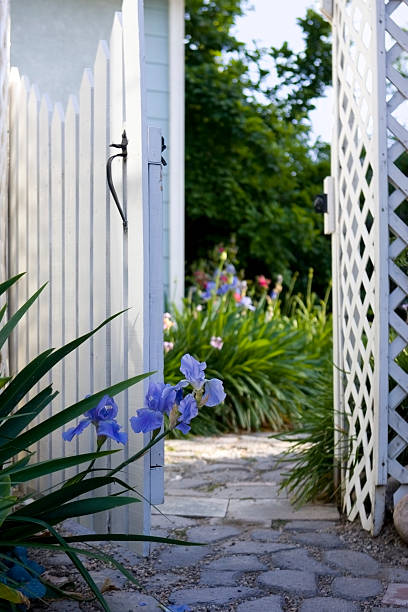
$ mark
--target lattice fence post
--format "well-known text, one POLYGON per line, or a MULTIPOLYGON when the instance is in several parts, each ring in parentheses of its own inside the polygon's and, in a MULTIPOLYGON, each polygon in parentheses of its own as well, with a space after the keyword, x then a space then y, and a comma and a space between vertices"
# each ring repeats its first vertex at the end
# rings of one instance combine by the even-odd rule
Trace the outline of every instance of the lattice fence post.
MULTIPOLYGON (((407 203, 408 189, 408 113, 408 55, 408 4, 406 0, 334 0, 332 16, 333 28, 333 69, 335 96, 335 121, 331 172, 334 176, 336 229, 333 239, 334 313, 334 338, 336 347, 335 404, 337 425, 344 424, 347 430, 350 454, 342 473, 343 507, 350 520, 359 517, 364 528, 377 534, 383 524, 385 487, 389 473, 403 483, 408 483, 408 470, 404 467, 408 462, 408 357, 407 353, 408 331, 405 301, 408 291, 407 273, 408 217, 407 203)), ((325 1, 325 14, 330 9, 325 1)))

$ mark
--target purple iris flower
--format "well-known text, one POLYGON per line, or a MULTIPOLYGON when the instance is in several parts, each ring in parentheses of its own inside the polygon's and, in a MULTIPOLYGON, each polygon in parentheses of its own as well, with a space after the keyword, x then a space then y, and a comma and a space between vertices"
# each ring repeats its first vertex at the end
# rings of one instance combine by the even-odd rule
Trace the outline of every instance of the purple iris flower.
POLYGON ((248 310, 255 311, 255 307, 253 306, 251 298, 247 296, 243 296, 238 304, 238 305, 248 309, 248 310))
POLYGON ((146 395, 144 407, 151 410, 158 411, 163 414, 169 414, 176 400, 177 390, 169 384, 151 382, 149 385, 148 391, 146 395))
POLYGON ((214 407, 223 402, 226 396, 224 390, 222 381, 218 379, 214 378, 205 382, 204 391, 203 401, 206 406, 210 407, 214 407))
POLYGON ((216 283, 214 281, 210 281, 208 282, 207 282, 205 290, 202 294, 202 298, 207 300, 208 298, 209 300, 215 291, 216 287, 216 283))
POLYGON ((198 409, 196 400, 192 394, 188 394, 180 403, 179 408, 180 415, 176 429, 178 429, 184 434, 188 433, 191 429, 190 425, 191 419, 198 415, 198 409))
POLYGON ((145 398, 144 408, 137 411, 137 416, 131 417, 130 421, 132 429, 137 433, 141 432, 145 433, 161 427, 163 423, 163 414, 169 415, 174 405, 180 402, 182 398, 182 390, 180 395, 179 390, 169 384, 151 382, 145 398))
POLYGON ((95 426, 97 435, 108 437, 119 443, 126 444, 127 440, 127 434, 120 431, 121 427, 116 421, 118 411, 118 407, 112 397, 105 395, 95 407, 85 412, 85 418, 79 421, 78 425, 63 432, 62 436, 65 441, 72 441, 73 437, 81 434, 91 423, 95 426))
POLYGON ((229 264, 226 266, 226 270, 227 274, 231 274, 234 275, 236 274, 236 270, 234 265, 233 264, 229 264))
POLYGON ((179 382, 176 386, 177 388, 184 387, 190 384, 197 390, 201 389, 203 385, 205 380, 205 376, 204 371, 206 368, 206 363, 198 361, 189 354, 186 354, 182 357, 181 362, 180 371, 185 375, 185 379, 179 382))

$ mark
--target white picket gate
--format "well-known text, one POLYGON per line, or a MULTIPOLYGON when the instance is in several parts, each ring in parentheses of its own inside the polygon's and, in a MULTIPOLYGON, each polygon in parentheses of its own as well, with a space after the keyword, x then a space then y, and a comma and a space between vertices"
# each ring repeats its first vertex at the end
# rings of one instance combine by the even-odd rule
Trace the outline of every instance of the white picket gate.
MULTIPOLYGON (((48 282, 47 287, 13 338, 10 348, 10 370, 14 373, 41 351, 51 346, 57 347, 95 327, 113 313, 130 308, 54 369, 50 378, 60 394, 49 411, 55 412, 88 394, 139 373, 155 370, 162 376, 162 279, 161 240, 162 221, 161 160, 161 131, 146 127, 143 88, 143 1, 124 0, 122 13, 116 13, 109 43, 100 41, 93 70, 84 72, 78 99, 71 95, 65 112, 59 104, 54 105, 13 68, 11 73, 10 98, 9 251, 9 275, 28 271, 10 295, 11 311, 15 311, 41 284, 48 282), (112 165, 113 181, 128 222, 127 231, 108 189, 106 178, 106 158, 119 151, 108 148, 111 142, 120 143, 124 126, 128 140, 126 161, 115 159, 112 165)), ((84 523, 97 531, 145 533, 149 532, 150 500, 160 504, 163 493, 162 447, 138 463, 129 466, 121 476, 141 493, 147 501, 107 514, 88 518, 84 523)), ((95 433, 90 427, 72 443, 63 443, 60 430, 38 446, 36 456, 40 459, 86 452, 95 447, 95 433)), ((120 411, 119 422, 129 431, 129 418, 142 406, 146 384, 140 383, 118 397, 120 411)), ((129 442, 120 458, 133 454, 148 440, 148 436, 136 435, 130 429, 129 442)), ((58 474, 41 481, 42 488, 55 484, 62 477, 58 474)), ((71 469, 61 476, 72 476, 75 472, 71 469)))
POLYGON ((335 196, 329 207, 327 226, 333 227, 333 272, 335 391, 336 425, 347 431, 352 454, 342 472, 344 510, 351 521, 359 517, 364 528, 377 534, 383 525, 386 478, 391 475, 408 485, 408 471, 403 454, 408 447, 408 374, 397 361, 408 342, 408 324, 401 307, 408 295, 408 280, 401 258, 408 253, 408 178, 401 165, 402 157, 408 151, 408 35, 408 2, 403 0, 323 0, 324 13, 331 16, 333 27, 333 70, 335 97, 335 116, 332 149, 332 169, 335 196))

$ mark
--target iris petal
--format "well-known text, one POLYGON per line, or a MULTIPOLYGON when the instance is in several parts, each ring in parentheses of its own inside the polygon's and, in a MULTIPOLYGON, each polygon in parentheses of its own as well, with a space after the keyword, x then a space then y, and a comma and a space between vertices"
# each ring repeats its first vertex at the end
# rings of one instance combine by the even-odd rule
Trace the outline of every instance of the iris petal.
POLYGON ((152 431, 156 429, 160 428, 163 422, 163 415, 158 411, 148 409, 144 408, 137 411, 137 416, 130 419, 131 426, 134 432, 137 433, 143 432, 144 433, 152 431))

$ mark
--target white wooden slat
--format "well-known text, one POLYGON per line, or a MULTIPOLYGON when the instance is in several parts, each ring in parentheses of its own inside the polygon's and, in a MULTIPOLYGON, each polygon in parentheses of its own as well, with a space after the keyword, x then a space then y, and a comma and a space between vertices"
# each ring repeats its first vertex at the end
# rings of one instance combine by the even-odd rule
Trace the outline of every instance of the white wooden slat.
MULTIPOLYGON (((39 339, 39 353, 51 347, 51 321, 52 317, 51 304, 51 286, 50 282, 51 274, 51 233, 50 229, 51 215, 50 151, 50 130, 52 109, 50 101, 47 96, 43 96, 41 101, 39 115, 39 181, 38 190, 39 246, 38 279, 39 286, 48 283, 42 294, 38 315, 39 339)), ((50 439, 44 439, 40 442, 38 451, 40 460, 47 460, 51 456, 50 439)), ((45 490, 51 485, 51 479, 48 475, 40 479, 39 486, 40 490, 45 490)), ((43 420, 52 415, 52 409, 50 405, 42 413, 43 420)), ((51 372, 44 381, 44 385, 52 382, 51 372)))
MULTIPOLYGON (((18 161, 17 196, 17 238, 19 246, 18 263, 21 272, 26 272, 25 276, 20 280, 17 286, 17 307, 19 307, 28 299, 28 280, 27 276, 28 268, 27 245, 27 159, 28 152, 27 145, 28 136, 27 133, 27 112, 29 89, 29 84, 27 78, 23 76, 21 86, 18 113, 18 146, 19 150, 18 161)), ((27 339, 28 329, 26 325, 21 324, 17 326, 16 335, 16 349, 17 361, 16 366, 19 370, 27 364, 28 350, 27 339)))
MULTIPOLYGON (((10 74, 10 128, 9 149, 10 153, 9 174, 9 197, 8 201, 9 209, 8 244, 8 272, 9 278, 19 273, 18 246, 17 234, 18 228, 18 136, 18 112, 21 89, 21 79, 17 69, 13 68, 10 74)), ((10 372, 15 373, 17 368, 16 341, 16 333, 13 331, 9 344, 9 366, 10 372)), ((16 286, 9 289, 8 296, 9 312, 16 312, 18 296, 16 286)))
MULTIPOLYGON (((128 358, 128 377, 148 370, 148 334, 150 323, 148 317, 148 302, 149 282, 148 271, 146 264, 148 260, 148 218, 146 213, 147 199, 147 166, 142 163, 147 157, 146 131, 144 121, 144 89, 142 65, 143 59, 143 51, 141 47, 143 28, 143 2, 130 0, 123 0, 123 10, 125 97, 126 128, 129 141, 127 167, 127 193, 128 231, 125 239, 128 276, 127 280, 128 304, 131 308, 127 314, 128 358)), ((136 462, 125 474, 126 479, 131 472, 136 487, 148 500, 150 496, 149 485, 150 457, 146 454, 144 462, 136 462)), ((141 533, 148 531, 150 518, 150 505, 144 501, 144 516, 140 514, 139 503, 128 507, 129 527, 132 532, 141 533)), ((137 409, 143 406, 144 393, 148 383, 137 385, 129 390, 128 395, 129 414, 134 415, 137 409)), ((128 451, 131 455, 141 448, 149 436, 133 435, 129 437, 128 451)), ((141 552, 147 548, 136 545, 135 549, 141 552)))
MULTIPOLYGON (((160 128, 148 128, 148 168, 149 238, 149 266, 150 272, 149 313, 150 327, 149 342, 150 368, 157 373, 151 378, 163 382, 163 327, 162 323, 163 311, 163 243, 162 238, 163 216, 163 204, 161 150, 162 139, 160 128)), ((152 448, 150 455, 150 500, 152 504, 162 504, 164 500, 164 439, 152 448)))
MULTIPOLYGON (((78 102, 74 96, 70 96, 65 114, 64 155, 64 276, 64 320, 63 339, 64 345, 78 336, 77 314, 78 298, 77 294, 78 254, 77 234, 78 230, 78 168, 79 164, 78 149, 78 102)), ((64 360, 64 408, 77 402, 78 392, 78 355, 76 351, 64 360)), ((78 438, 64 445, 66 455, 78 454, 78 438)), ((72 478, 77 471, 74 467, 61 474, 65 478, 72 478)))
MULTIPOLYGON (((27 113, 28 117, 27 149, 28 153, 27 182, 27 275, 28 295, 31 296, 39 287, 38 271, 39 255, 38 214, 39 210, 38 188, 39 126, 39 112, 40 98, 38 88, 32 84, 29 95, 27 113)), ((33 359, 38 353, 38 330, 39 304, 38 300, 32 306, 27 313, 28 339, 28 360, 33 359)))
MULTIPOLYGON (((63 180, 64 158, 64 113, 60 104, 56 104, 53 111, 51 127, 51 231, 52 238, 51 265, 51 277, 50 281, 52 294, 52 317, 51 336, 52 346, 57 348, 63 345, 63 339, 65 308, 65 299, 63 282, 64 276, 64 187, 63 180)), ((54 413, 65 405, 64 390, 64 363, 55 365, 52 372, 53 388, 59 392, 58 397, 54 400, 52 408, 54 413)), ((51 433, 51 457, 65 457, 65 446, 62 442, 60 430, 51 433)), ((59 481, 61 474, 52 476, 53 485, 59 481)))
MULTIPOLYGON (((110 140, 115 143, 120 143, 124 126, 123 40, 122 17, 121 13, 116 12, 110 40, 110 140)), ((123 264, 124 232, 122 220, 112 197, 110 197, 108 213, 110 235, 109 239, 110 249, 110 313, 113 314, 124 310, 124 268, 123 264)), ((110 373, 112 384, 126 378, 125 357, 125 319, 123 315, 111 322, 107 350, 111 355, 111 366, 110 373)), ((120 202, 124 207, 124 194, 123 183, 124 163, 120 157, 113 161, 112 170, 113 182, 120 202)), ((110 527, 113 533, 120 533, 123 528, 123 512, 118 510, 111 513, 110 522, 110 527)), ((126 430, 129 423, 126 404, 123 396, 117 399, 119 410, 118 421, 126 430)), ((111 466, 118 465, 123 458, 124 453, 122 452, 111 458, 109 462, 111 466)), ((119 153, 120 150, 111 149, 108 155, 119 153)), ((112 447, 118 446, 113 443, 112 447)))
MULTIPOLYGON (((29 93, 27 111, 27 297, 31 296, 39 288, 38 275, 39 252, 38 217, 38 164, 39 108, 40 98, 38 88, 32 84, 29 93)), ((27 363, 38 355, 39 317, 39 299, 31 307, 26 315, 27 341, 27 363)), ((27 399, 31 399, 41 389, 38 383, 27 395, 27 399)), ((40 443, 36 443, 32 450, 38 455, 40 450, 40 443)), ((40 416, 35 419, 36 424, 40 422, 40 416)))
MULTIPOLYGON (((94 102, 93 76, 90 70, 85 70, 81 83, 79 98, 79 160, 78 219, 78 330, 80 336, 94 328, 92 303, 93 293, 92 275, 93 271, 93 241, 92 236, 93 214, 93 106, 94 102)), ((78 354, 78 395, 80 399, 93 392, 94 388, 93 380, 92 339, 80 347, 78 354)), ((86 430, 78 439, 78 452, 83 453, 95 450, 95 436, 93 432, 86 430)), ((81 521, 88 529, 94 529, 93 516, 84 517, 81 521)))
MULTIPOLYGON (((105 41, 99 42, 94 68, 94 94, 96 103, 94 109, 93 172, 93 190, 94 194, 93 225, 91 229, 93 238, 93 263, 92 280, 94 296, 93 303, 93 315, 94 325, 99 325, 108 315, 108 307, 110 295, 109 256, 110 248, 107 224, 107 214, 109 203, 106 181, 106 161, 108 153, 109 126, 108 122, 109 112, 109 50, 105 41), (100 291, 103 286, 105 291, 100 291)), ((94 386, 96 391, 103 389, 109 384, 110 356, 107 351, 107 331, 105 327, 93 337, 93 352, 94 386)), ((109 515, 99 513, 94 518, 95 529, 104 531, 108 529, 109 515)), ((106 494, 108 490, 103 489, 99 494, 106 494)), ((90 431, 88 435, 94 435, 94 431, 90 431)))

